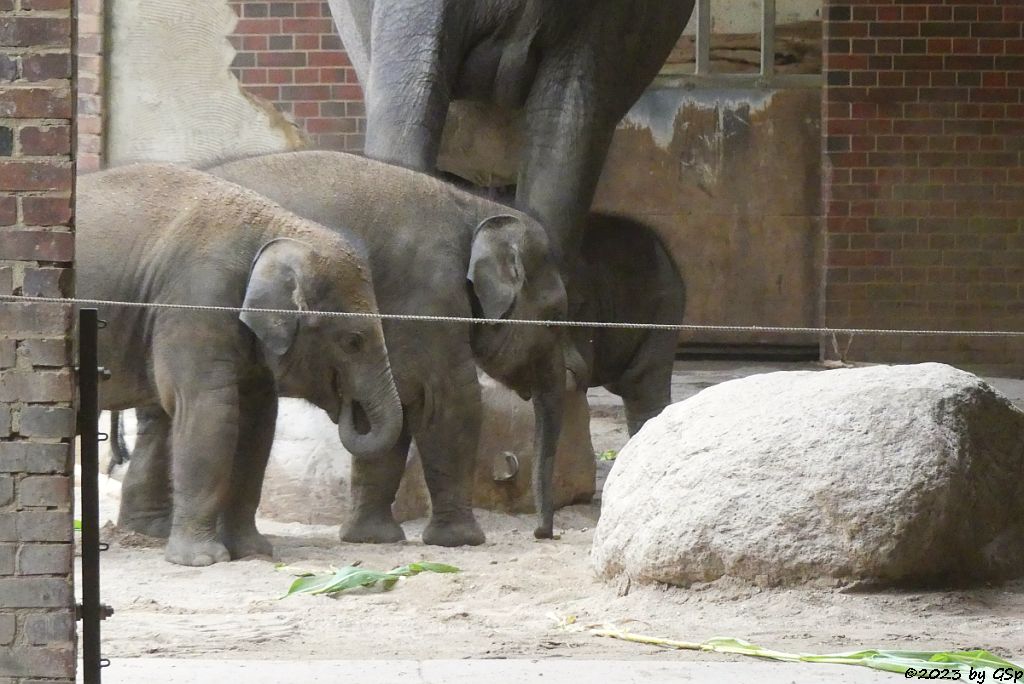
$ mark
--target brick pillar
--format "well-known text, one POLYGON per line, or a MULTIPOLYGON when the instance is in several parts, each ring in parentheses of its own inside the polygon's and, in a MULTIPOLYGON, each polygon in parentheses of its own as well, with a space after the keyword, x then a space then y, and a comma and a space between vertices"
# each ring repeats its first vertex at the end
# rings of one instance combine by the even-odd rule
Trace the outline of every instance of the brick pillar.
MULTIPOLYGON (((75 669, 71 455, 74 423, 70 309, 50 305, 0 302, 0 678, 3 682, 72 681, 75 669)), ((71 295, 73 165, 71 147, 74 103, 71 76, 71 0, 0 0, 0 293, 54 296, 71 295)))
MULTIPOLYGON (((979 0, 895 2, 891 0, 830 0, 827 4, 824 53, 825 219, 828 241, 824 319, 828 325, 941 329, 1024 329, 1024 8, 1017 2, 979 0)), ((999 364, 1012 373, 1024 370, 1024 340, 966 338, 863 338, 856 340, 851 355, 858 360, 999 364)))

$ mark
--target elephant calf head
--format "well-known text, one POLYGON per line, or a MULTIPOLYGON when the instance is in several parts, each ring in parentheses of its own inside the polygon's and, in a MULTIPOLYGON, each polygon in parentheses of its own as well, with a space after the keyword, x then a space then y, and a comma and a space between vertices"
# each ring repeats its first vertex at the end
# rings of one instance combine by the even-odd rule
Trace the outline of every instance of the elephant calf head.
POLYGON ((315 247, 300 240, 286 238, 269 241, 254 259, 244 301, 245 309, 270 309, 274 312, 242 312, 239 319, 256 335, 280 388, 288 395, 302 397, 326 411, 338 425, 341 442, 355 455, 385 450, 397 440, 402 426, 402 409, 392 377, 380 319, 369 317, 328 317, 290 312, 309 311, 340 311, 352 313, 376 313, 377 309, 369 272, 353 253, 352 247, 339 240, 337 245, 315 247))
MULTIPOLYGON (((525 216, 499 215, 480 222, 474 233, 467 279, 474 316, 483 318, 557 321, 565 319, 567 310, 566 291, 557 266, 551 255, 546 234, 539 224, 525 216)), ((563 380, 561 332, 558 328, 534 325, 488 324, 473 326, 472 345, 476 359, 485 372, 510 387, 527 400, 536 389, 550 388, 563 380)))

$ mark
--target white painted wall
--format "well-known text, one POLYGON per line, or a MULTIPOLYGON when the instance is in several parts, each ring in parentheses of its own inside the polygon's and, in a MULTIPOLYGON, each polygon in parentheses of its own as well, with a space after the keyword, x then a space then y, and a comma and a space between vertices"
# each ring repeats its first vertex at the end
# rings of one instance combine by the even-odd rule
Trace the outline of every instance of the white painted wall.
POLYGON ((111 166, 137 161, 171 161, 199 167, 226 158, 281 151, 304 146, 304 139, 298 128, 270 106, 245 94, 229 68, 236 52, 227 40, 238 19, 225 0, 114 0, 109 6, 111 11, 108 160, 111 166))

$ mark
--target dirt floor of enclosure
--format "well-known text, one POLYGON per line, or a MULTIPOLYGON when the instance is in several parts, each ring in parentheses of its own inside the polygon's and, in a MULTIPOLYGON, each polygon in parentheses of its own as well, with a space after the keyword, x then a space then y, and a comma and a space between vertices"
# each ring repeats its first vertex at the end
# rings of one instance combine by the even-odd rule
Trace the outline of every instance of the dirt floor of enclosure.
MULTIPOLYGON (((1019 662, 1024 653, 1024 582, 954 591, 894 591, 854 594, 834 585, 782 590, 721 582, 684 589, 604 583, 594 577, 587 559, 599 509, 596 504, 563 509, 555 518, 562 537, 556 541, 537 541, 532 538, 533 517, 479 512, 489 540, 483 547, 456 549, 426 547, 418 541, 423 522, 405 524, 409 542, 393 545, 340 544, 336 528, 262 521, 261 529, 270 535, 278 551, 276 560, 245 560, 198 569, 167 564, 157 541, 107 528, 111 549, 102 554, 102 599, 117 611, 103 626, 104 655, 112 658, 145 656, 268 659, 430 659, 539 657, 721 659, 594 637, 585 628, 609 623, 634 632, 691 640, 730 635, 782 650, 830 652, 866 647, 917 649, 984 648, 1019 662), (358 591, 341 597, 297 596, 280 600, 292 578, 275 568, 275 562, 316 570, 361 561, 364 566, 382 570, 419 560, 446 562, 462 568, 457 575, 421 575, 402 582, 392 592, 358 591), (559 625, 575 617, 570 628, 559 625)), ((721 380, 771 370, 816 367, 681 363, 673 390, 677 401, 721 380)), ((626 440, 620 404, 605 392, 592 392, 594 442, 597 452, 619 448, 626 440)), ((117 482, 103 482, 102 517, 116 517, 117 482)), ((1024 404, 1024 381, 994 380, 995 385, 1019 404, 1024 404)))

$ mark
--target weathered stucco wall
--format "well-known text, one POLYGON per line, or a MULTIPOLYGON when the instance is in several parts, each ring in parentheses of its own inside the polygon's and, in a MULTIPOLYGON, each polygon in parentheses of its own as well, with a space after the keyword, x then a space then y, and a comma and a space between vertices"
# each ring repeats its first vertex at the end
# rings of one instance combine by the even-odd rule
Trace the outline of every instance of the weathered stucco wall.
POLYGON ((116 0, 111 2, 110 109, 108 149, 110 165, 146 160, 172 161, 197 166, 208 164, 219 159, 279 151, 304 146, 304 139, 298 128, 270 106, 243 92, 236 78, 228 71, 235 52, 227 40, 238 19, 225 0, 116 0))
MULTIPOLYGON (((820 90, 798 89, 780 91, 664 88, 649 90, 622 122, 609 153, 595 202, 595 209, 626 214, 646 221, 663 237, 686 278, 688 294, 686 322, 741 325, 813 325, 817 320, 822 245, 820 226, 820 90)), ((814 343, 805 336, 781 338, 777 335, 704 333, 684 336, 688 341, 748 343, 814 343)))

